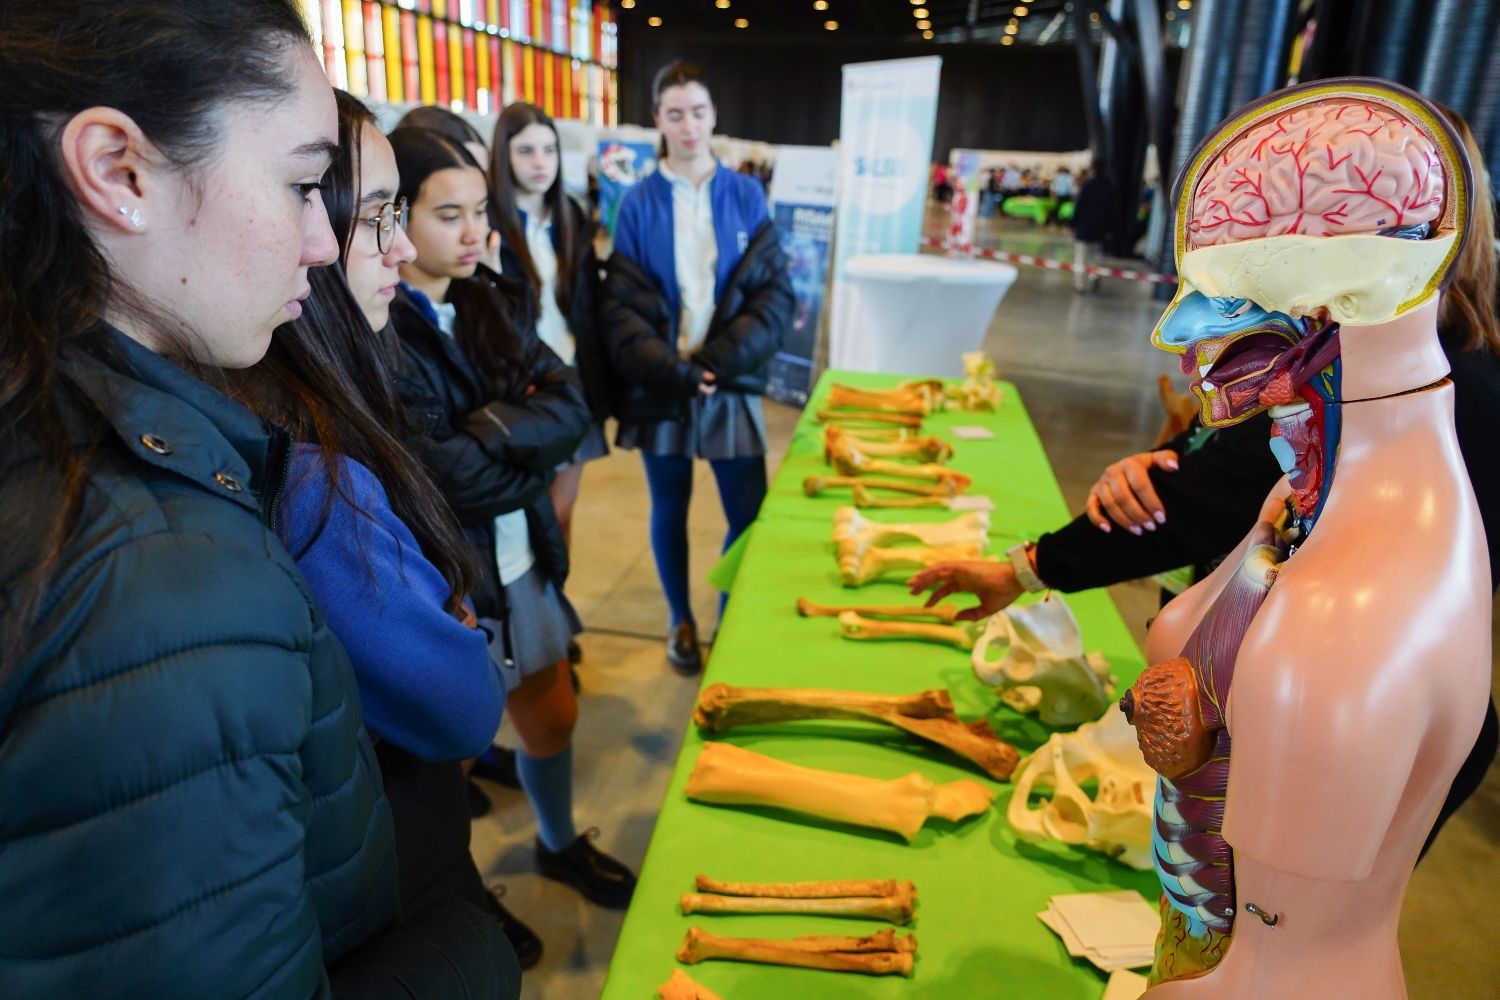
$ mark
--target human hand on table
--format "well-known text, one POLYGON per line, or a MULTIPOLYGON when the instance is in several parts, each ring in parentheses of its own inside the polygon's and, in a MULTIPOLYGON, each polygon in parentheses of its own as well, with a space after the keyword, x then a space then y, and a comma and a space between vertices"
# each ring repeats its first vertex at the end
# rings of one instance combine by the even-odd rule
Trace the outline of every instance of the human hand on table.
POLYGON ((1005 609, 1025 591, 1017 578, 1015 570, 1008 562, 961 561, 937 563, 919 572, 908 581, 911 594, 918 595, 929 589, 935 589, 924 604, 928 608, 954 593, 972 593, 980 599, 979 605, 959 612, 955 619, 969 621, 982 619, 1005 609))
POLYGON ((1136 535, 1155 530, 1157 525, 1165 523, 1164 507, 1149 478, 1148 471, 1153 466, 1173 473, 1179 468, 1176 451, 1164 449, 1127 456, 1109 465, 1091 488, 1086 504, 1086 514, 1091 523, 1107 534, 1111 529, 1111 521, 1136 535))

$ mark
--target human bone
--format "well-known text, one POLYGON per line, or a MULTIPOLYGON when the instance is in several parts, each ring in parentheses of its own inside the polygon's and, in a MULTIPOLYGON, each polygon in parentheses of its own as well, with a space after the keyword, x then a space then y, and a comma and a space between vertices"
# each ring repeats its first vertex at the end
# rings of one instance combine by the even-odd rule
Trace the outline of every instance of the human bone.
POLYGON ((805 597, 799 597, 797 601, 797 613, 803 617, 837 617, 846 612, 851 612, 865 617, 906 619, 911 618, 929 618, 951 624, 961 609, 955 605, 937 604, 931 606, 919 605, 825 605, 813 602, 805 597))
POLYGON ((680 969, 674 969, 670 978, 656 988, 658 1000, 724 1000, 720 995, 695 981, 680 969))
POLYGON ((858 547, 888 545, 895 542, 914 542, 929 546, 960 544, 985 544, 990 523, 988 512, 972 511, 942 522, 884 523, 868 519, 855 508, 846 506, 836 510, 834 520, 833 541, 840 546, 852 545, 858 547))
POLYGON ((885 390, 867 390, 836 384, 830 387, 826 403, 827 407, 925 415, 933 412, 942 397, 943 385, 941 379, 910 381, 894 388, 885 390))
POLYGON ((720 733, 739 726, 816 719, 848 719, 886 724, 938 745, 972 761, 997 781, 1007 779, 1019 758, 1015 748, 997 738, 984 718, 966 724, 956 716, 948 691, 937 689, 901 696, 808 688, 743 688, 717 683, 704 689, 693 712, 695 724, 706 731, 720 733))
POLYGON ((891 548, 849 546, 839 552, 838 561, 841 582, 846 587, 858 587, 871 582, 890 572, 921 569, 940 562, 957 561, 999 561, 996 557, 984 555, 985 543, 969 543, 938 546, 903 546, 891 548))
POLYGON ((811 935, 782 940, 719 937, 695 927, 689 930, 676 956, 678 961, 691 964, 713 959, 740 961, 876 975, 889 974, 911 975, 916 942, 914 935, 899 936, 890 928, 863 937, 811 935))
POLYGON ((971 411, 992 411, 998 409, 1001 398, 1001 388, 994 380, 995 368, 994 361, 980 352, 971 352, 961 355, 966 377, 959 387, 948 386, 945 390, 947 408, 971 411))
POLYGON ((804 479, 803 486, 806 496, 817 496, 830 489, 849 488, 878 489, 930 497, 950 497, 962 493, 972 481, 961 474, 954 473, 935 483, 922 483, 896 479, 867 478, 859 476, 809 476, 804 479))
POLYGON ((905 437, 894 439, 875 438, 851 433, 849 429, 836 425, 831 425, 824 428, 825 457, 833 448, 851 445, 865 455, 876 458, 901 459, 923 462, 943 463, 953 456, 953 448, 947 441, 934 435, 922 437, 905 437))
POLYGON ((969 623, 954 625, 901 621, 884 621, 866 618, 855 612, 845 612, 838 616, 841 636, 854 640, 877 640, 902 639, 923 641, 952 646, 966 652, 971 651, 982 629, 980 625, 969 623))
POLYGON ((978 782, 966 778, 939 785, 914 772, 897 779, 885 780, 794 765, 726 743, 705 742, 686 784, 687 797, 712 804, 766 806, 858 826, 890 831, 911 842, 930 816, 956 821, 984 812, 990 805, 990 793, 978 782))
POLYGON ((866 423, 889 424, 920 430, 922 423, 922 417, 916 414, 894 413, 866 410, 837 410, 823 409, 816 412, 816 417, 820 423, 866 423))
POLYGON ((695 887, 699 892, 729 895, 771 898, 816 898, 890 896, 903 894, 915 897, 915 886, 911 882, 888 879, 856 879, 794 882, 788 883, 754 883, 722 881, 701 874, 695 877, 695 887))
POLYGON ((1086 723, 1073 732, 1055 734, 1035 752, 1022 760, 1011 777, 1015 785, 1007 811, 1007 820, 1020 838, 1031 842, 1057 841, 1101 852, 1135 869, 1150 870, 1153 866, 1151 834, 1156 775, 1140 752, 1132 727, 1115 705, 1109 705, 1097 721, 1086 723), (1029 801, 1031 793, 1050 787, 1052 796, 1033 809, 1029 801), (1081 786, 1088 781, 1097 781, 1097 791, 1091 800, 1081 786))
POLYGON ((874 495, 862 484, 857 484, 852 487, 851 496, 856 507, 862 509, 950 508, 950 498, 944 496, 917 496, 902 498, 887 498, 874 495))
POLYGON ((842 436, 836 436, 825 445, 825 461, 840 474, 848 476, 865 475, 880 475, 921 479, 939 482, 952 479, 969 480, 966 476, 935 462, 912 464, 871 457, 858 447, 856 442, 842 436))
POLYGON ((1009 608, 990 617, 973 650, 971 661, 978 679, 1001 690, 1001 699, 1019 712, 1036 712, 1040 720, 1049 725, 1075 725, 1097 718, 1114 696, 1115 685, 1104 656, 1096 652, 1085 653, 1077 620, 1061 597, 1055 594, 1029 605, 1009 608))

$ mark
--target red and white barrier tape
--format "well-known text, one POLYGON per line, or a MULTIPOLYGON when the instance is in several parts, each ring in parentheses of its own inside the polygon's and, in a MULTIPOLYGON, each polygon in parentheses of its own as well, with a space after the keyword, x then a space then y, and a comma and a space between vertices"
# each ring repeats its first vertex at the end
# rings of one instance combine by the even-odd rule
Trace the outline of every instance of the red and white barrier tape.
MULTIPOLYGON (((1138 281, 1168 284, 1177 284, 1177 276, 1129 269, 1125 269, 1094 265, 1079 266, 1067 261, 981 248, 969 248, 969 254, 980 258, 1070 272, 1082 271, 1087 274, 1138 281)), ((921 242, 924 247, 940 250, 948 250, 949 246, 943 240, 935 238, 924 238, 921 242)))

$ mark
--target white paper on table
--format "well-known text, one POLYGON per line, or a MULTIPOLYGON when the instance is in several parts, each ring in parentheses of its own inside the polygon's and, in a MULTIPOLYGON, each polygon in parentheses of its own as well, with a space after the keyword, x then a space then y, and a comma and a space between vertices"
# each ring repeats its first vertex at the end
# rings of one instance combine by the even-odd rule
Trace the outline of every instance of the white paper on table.
POLYGON ((1138 1000, 1145 993, 1148 981, 1145 976, 1126 970, 1118 970, 1111 973, 1103 994, 1100 1000, 1138 1000))
POLYGON ((947 505, 950 510, 961 511, 994 511, 994 503, 990 497, 983 495, 960 495, 947 498, 947 505))
POLYGON ((957 438, 961 440, 991 440, 996 436, 991 430, 982 426, 972 425, 962 425, 949 428, 950 432, 957 438))
POLYGON ((1159 912, 1136 893, 1129 890, 1110 892, 1067 894, 1052 896, 1051 907, 1071 928, 1080 941, 1094 949, 1122 949, 1139 951, 1152 948, 1160 928, 1159 912))
POLYGON ((1063 918, 1053 910, 1049 903, 1049 908, 1037 913, 1038 918, 1050 929, 1060 937, 1069 955, 1076 957, 1085 957, 1086 948, 1063 918))

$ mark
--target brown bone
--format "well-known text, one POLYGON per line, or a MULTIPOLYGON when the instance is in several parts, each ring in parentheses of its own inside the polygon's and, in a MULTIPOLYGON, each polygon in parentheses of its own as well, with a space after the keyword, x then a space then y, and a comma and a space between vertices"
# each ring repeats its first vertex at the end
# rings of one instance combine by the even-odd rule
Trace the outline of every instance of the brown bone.
POLYGON ((695 981, 680 969, 675 969, 668 980, 657 987, 657 1000, 722 1000, 721 996, 695 981))
POLYGON ((921 496, 905 498, 887 498, 875 496, 869 492, 863 484, 857 484, 852 487, 852 498, 855 506, 862 509, 925 508, 950 508, 950 498, 943 496, 921 496))
POLYGON ((807 496, 817 496, 829 489, 860 487, 867 489, 879 489, 924 496, 950 497, 963 492, 971 482, 967 477, 955 473, 939 482, 929 484, 908 481, 850 476, 809 476, 804 479, 803 488, 807 496))
MULTIPOLYGON (((1007 780, 1020 759, 1015 748, 997 738, 984 718, 967 724, 956 716, 951 697, 946 690, 936 689, 903 696, 809 688, 744 688, 715 683, 702 691, 693 716, 698 727, 716 734, 741 726, 805 720, 831 719, 873 722, 892 726, 928 742, 937 744, 971 761, 996 780, 1007 780)), ((728 891, 708 888, 699 883, 704 891, 728 891)))
POLYGON ((821 423, 835 423, 860 422, 888 424, 918 429, 922 426, 922 419, 920 415, 858 410, 833 410, 826 409, 817 411, 816 418, 821 423))
POLYGON ((952 479, 968 482, 969 478, 942 465, 931 462, 915 465, 869 457, 854 441, 837 434, 832 440, 826 442, 824 458, 840 475, 879 475, 912 478, 941 482, 952 479))
POLYGON ((699 892, 765 898, 826 898, 856 896, 892 896, 902 892, 915 896, 914 883, 887 879, 878 880, 860 879, 792 882, 788 883, 754 883, 722 881, 701 874, 695 877, 695 887, 699 892))
POLYGON ((696 927, 689 929, 676 958, 687 965, 714 959, 740 961, 876 975, 890 974, 911 975, 916 942, 913 935, 898 937, 889 929, 860 938, 824 935, 810 935, 784 940, 773 940, 719 937, 696 927))
POLYGON ((906 413, 928 415, 940 404, 943 393, 943 384, 941 380, 933 379, 907 382, 888 390, 867 390, 835 383, 830 388, 826 401, 827 407, 839 409, 848 408, 885 412, 906 413))
POLYGON ((911 895, 898 893, 887 896, 853 896, 806 898, 762 897, 723 895, 708 893, 683 893, 679 902, 683 915, 700 913, 749 914, 799 914, 874 919, 902 925, 909 923, 913 916, 914 900, 911 895))
POLYGON ((1212 752, 1212 736, 1202 720, 1196 676, 1190 662, 1183 656, 1152 664, 1141 674, 1136 683, 1121 700, 1120 705, 1130 723, 1136 726, 1138 742, 1147 764, 1158 773, 1169 779, 1177 779, 1192 773, 1208 761, 1212 752))
POLYGON ((944 440, 934 435, 923 437, 905 437, 894 440, 873 438, 859 434, 841 426, 831 425, 824 429, 825 461, 830 461, 829 456, 833 450, 852 446, 862 454, 878 458, 893 458, 924 462, 944 463, 953 455, 953 447, 944 440))
POLYGON ((861 641, 874 640, 903 639, 931 642, 950 646, 965 651, 972 651, 977 640, 974 630, 967 626, 911 622, 882 621, 866 618, 854 612, 847 612, 838 616, 841 634, 844 638, 861 641))

